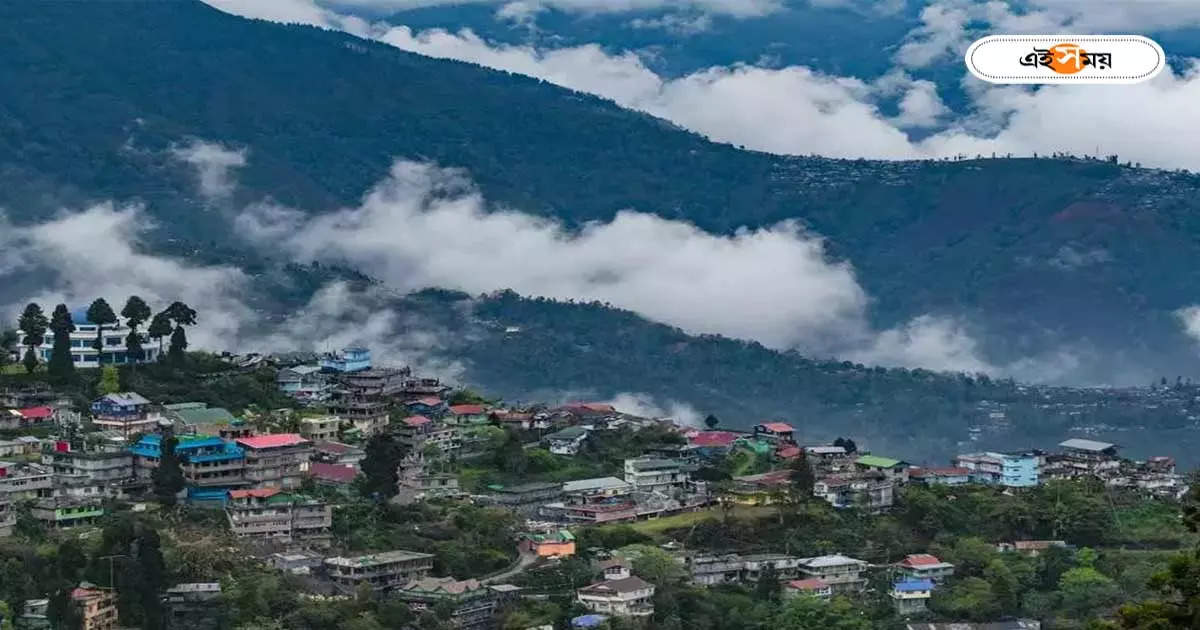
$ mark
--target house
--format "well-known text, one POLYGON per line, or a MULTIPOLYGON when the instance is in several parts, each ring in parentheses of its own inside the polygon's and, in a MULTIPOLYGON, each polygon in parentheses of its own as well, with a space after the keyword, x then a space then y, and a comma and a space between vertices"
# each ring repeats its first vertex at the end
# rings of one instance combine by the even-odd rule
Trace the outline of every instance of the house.
POLYGON ((299 434, 306 439, 316 442, 325 441, 333 441, 337 439, 342 422, 341 418, 334 416, 320 416, 322 417, 304 418, 300 420, 299 434))
POLYGON ((390 411, 395 398, 401 390, 404 381, 410 374, 407 369, 389 368, 371 368, 339 374, 327 406, 331 414, 338 416, 350 423, 360 436, 367 438, 385 430, 388 424, 390 411))
POLYGON ((150 413, 150 401, 135 392, 118 393, 108 394, 92 402, 90 409, 93 417, 93 424, 103 428, 119 430, 127 434, 139 431, 145 431, 155 426, 160 418, 156 415, 150 413))
POLYGON ((589 610, 597 613, 625 617, 648 617, 654 613, 653 599, 655 586, 636 576, 630 576, 618 579, 607 579, 576 590, 576 600, 589 610))
POLYGON ((785 599, 799 596, 807 596, 827 600, 831 598, 833 592, 831 586, 822 580, 814 578, 799 580, 793 580, 786 582, 783 586, 783 596, 785 599))
POLYGON ((897 565, 903 575, 910 579, 917 580, 931 580, 935 582, 939 582, 953 575, 955 568, 953 564, 942 561, 930 554, 909 554, 897 565))
POLYGON ((15 421, 11 429, 20 429, 33 428, 41 426, 49 426, 57 424, 58 410, 54 407, 43 405, 19 409, 10 409, 8 412, 15 421))
POLYGON ((1115 475, 1120 470, 1121 464, 1117 445, 1088 439, 1073 438, 1059 443, 1062 452, 1046 456, 1046 475, 1052 478, 1072 478, 1086 476, 1105 478, 1115 475))
POLYGON ((316 484, 348 493, 359 471, 357 467, 353 466, 320 462, 312 462, 309 467, 308 473, 310 477, 316 484))
POLYGON ((615 415, 617 412, 614 406, 608 403, 592 402, 575 402, 559 408, 566 413, 582 419, 595 419, 607 417, 615 415))
POLYGON ((691 473, 692 467, 675 460, 648 458, 638 458, 624 460, 624 480, 631 485, 635 492, 663 492, 669 494, 672 489, 683 488, 691 479, 691 473))
POLYGON ((400 505, 407 505, 424 499, 457 497, 462 495, 457 476, 449 473, 432 472, 426 469, 426 459, 423 451, 418 450, 409 452, 397 467, 397 494, 391 501, 400 505))
POLYGON ((292 551, 290 552, 278 552, 271 554, 268 558, 268 564, 274 569, 292 574, 306 575, 323 565, 324 555, 309 551, 292 551))
MULTIPOLYGON (((23 441, 11 440, 0 440, 0 458, 5 458, 22 457, 35 451, 31 445, 23 441)), ((36 443, 32 446, 36 447, 36 443)))
POLYGON ((22 601, 21 614, 16 618, 15 627, 20 630, 50 630, 52 626, 48 614, 50 599, 31 599, 22 601))
POLYGON ((345 373, 361 372, 371 368, 371 355, 369 349, 361 347, 349 347, 339 351, 327 353, 320 358, 319 363, 320 369, 328 372, 345 373))
POLYGON ((279 391, 299 401, 307 403, 315 403, 322 402, 328 399, 332 391, 332 385, 328 376, 319 366, 310 365, 281 368, 276 376, 276 383, 279 391))
MULTIPOLYGON (((175 454, 179 460, 187 488, 188 498, 194 502, 210 502, 223 503, 227 490, 248 485, 245 473, 245 450, 236 444, 214 436, 178 436, 175 448, 175 454)), ((129 448, 134 460, 134 468, 137 478, 146 481, 150 480, 161 459, 162 436, 158 434, 147 434, 129 448)))
POLYGON ((313 451, 312 442, 297 434, 284 433, 263 435, 237 439, 235 443, 244 449, 245 457, 245 479, 255 487, 268 488, 294 489, 299 487, 303 481, 313 451))
POLYGON ((838 554, 802 559, 799 563, 799 571, 803 578, 815 578, 829 584, 834 593, 856 592, 863 590, 867 581, 863 574, 869 566, 866 562, 838 554))
POLYGON ((134 478, 134 456, 130 451, 123 449, 94 448, 90 450, 76 450, 69 441, 46 442, 42 447, 41 463, 51 469, 56 476, 79 477, 98 482, 119 484, 134 478))
POLYGON ((562 492, 562 485, 558 483, 546 482, 532 482, 510 486, 489 486, 488 499, 497 504, 522 513, 531 514, 535 513, 541 505, 558 499, 562 492))
POLYGON ((538 511, 541 516, 569 522, 588 523, 599 523, 632 520, 637 517, 637 506, 630 496, 633 487, 623 480, 615 477, 603 477, 566 482, 561 485, 565 501, 545 503, 538 511))
POLYGON ((446 413, 448 409, 446 404, 442 399, 435 396, 427 396, 406 402, 405 405, 413 414, 425 416, 433 418, 438 417, 446 413))
POLYGON ((277 488, 230 490, 225 505, 225 512, 232 531, 238 538, 258 538, 286 542, 296 542, 327 546, 331 538, 332 512, 329 504, 302 495, 286 493, 277 488))
POLYGON ((955 457, 953 461, 954 467, 968 469, 971 482, 989 485, 999 485, 1012 488, 1031 487, 1038 485, 1040 476, 1040 467, 1039 456, 1032 452, 1023 452, 1005 453, 988 451, 979 453, 962 454, 955 457))
MULTIPOLYGON (((76 329, 69 333, 72 360, 76 368, 95 368, 101 365, 134 363, 134 358, 127 356, 125 340, 132 330, 120 323, 105 324, 102 331, 98 329, 98 325, 87 320, 86 309, 76 309, 70 313, 76 329), (95 347, 99 332, 101 349, 95 347)), ((143 363, 156 362, 159 357, 159 346, 151 341, 144 330, 140 335, 142 340, 143 356, 136 362, 143 363)), ((43 343, 35 348, 35 352, 43 363, 49 361, 53 350, 55 335, 54 331, 47 331, 43 337, 43 343)), ((23 338, 25 333, 17 331, 23 338)))
POLYGON ((753 429, 753 438, 778 443, 795 444, 794 433, 794 428, 789 424, 782 422, 769 422, 756 425, 753 429))
POLYGON ((547 435, 543 439, 548 445, 550 452, 557 455, 573 456, 577 454, 589 433, 585 427, 579 426, 572 426, 547 435))
POLYGON ((489 415, 487 410, 483 405, 477 404, 460 404, 448 406, 448 413, 445 419, 447 423, 458 426, 485 424, 489 421, 489 415))
POLYGON ((781 492, 785 492, 791 485, 792 470, 780 469, 758 474, 738 476, 733 478, 729 491, 738 503, 749 505, 768 505, 774 503, 781 492))
POLYGON ((814 482, 813 495, 822 498, 835 507, 840 508, 849 508, 854 507, 876 512, 892 507, 894 500, 894 482, 878 471, 829 475, 814 482))
POLYGON ((518 546, 521 552, 533 554, 539 557, 569 557, 574 555, 576 550, 574 535, 568 529, 559 529, 547 532, 523 534, 518 546))
POLYGON ((632 486, 624 480, 614 477, 600 477, 564 482, 562 486, 563 494, 594 498, 607 498, 627 495, 632 490, 632 486))
POLYGON ((71 591, 70 596, 71 602, 79 611, 82 621, 80 625, 81 630, 114 630, 119 627, 119 623, 117 607, 117 591, 110 589, 100 588, 85 582, 71 591))
POLYGON ((925 579, 906 579, 893 584, 889 594, 893 601, 893 605, 897 613, 902 616, 906 616, 924 613, 927 609, 927 603, 931 596, 934 585, 932 581, 925 579))
POLYGON ((857 470, 867 472, 875 472, 883 474, 886 478, 896 483, 904 483, 908 481, 908 463, 899 460, 872 455, 862 455, 855 459, 854 463, 857 470))
POLYGON ((453 454, 461 450, 462 444, 461 436, 456 428, 443 425, 429 417, 421 415, 415 415, 403 419, 396 430, 396 435, 401 443, 411 451, 424 451, 430 446, 434 446, 441 454, 453 454))
POLYGON ((940 467, 938 468, 910 468, 908 472, 910 480, 928 485, 964 485, 971 482, 971 469, 959 467, 940 467))
POLYGON ((450 608, 449 624, 458 630, 485 630, 494 626, 496 613, 502 594, 501 584, 491 588, 474 579, 460 581, 449 577, 441 578, 424 578, 412 581, 395 590, 392 597, 407 602, 413 611, 419 613, 441 607, 448 604, 450 608))
POLYGON ((746 435, 729 431, 699 431, 688 437, 688 442, 695 450, 697 457, 704 459, 716 459, 723 458, 732 450, 734 443, 746 435))
POLYGON ((798 576, 801 558, 784 554, 756 554, 743 556, 735 553, 723 554, 685 554, 683 558, 684 565, 690 575, 690 579, 694 584, 708 586, 733 583, 756 582, 764 575, 772 572, 776 580, 785 580, 798 576))
POLYGON ((321 461, 329 463, 347 465, 358 465, 365 457, 364 449, 344 443, 333 441, 315 441, 313 448, 313 461, 321 461))
POLYGON ((162 599, 164 626, 165 630, 215 630, 220 627, 220 608, 217 604, 222 592, 220 584, 216 582, 201 582, 199 583, 180 583, 166 590, 162 599))
POLYGON ((106 513, 100 498, 96 497, 78 498, 61 496, 40 499, 33 504, 30 509, 30 515, 50 529, 59 529, 92 524, 106 513))
POLYGON ((25 500, 51 496, 53 492, 53 472, 51 468, 36 464, 20 464, 12 462, 0 461, 0 497, 13 501, 25 500))
POLYGON ((432 569, 434 556, 430 554, 404 550, 395 550, 350 557, 337 556, 324 559, 324 565, 328 576, 340 591, 354 594, 361 585, 366 585, 376 591, 389 591, 403 586, 409 582, 427 577, 432 569))

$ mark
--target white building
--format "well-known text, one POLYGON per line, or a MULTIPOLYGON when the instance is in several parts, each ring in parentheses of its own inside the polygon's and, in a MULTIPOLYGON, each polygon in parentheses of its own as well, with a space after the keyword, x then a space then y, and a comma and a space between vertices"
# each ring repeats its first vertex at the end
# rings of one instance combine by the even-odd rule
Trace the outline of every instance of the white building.
POLYGON ((608 579, 576 590, 577 599, 583 606, 594 612, 616 616, 647 617, 653 614, 654 610, 652 601, 655 590, 655 586, 638 577, 629 575, 627 570, 616 574, 622 576, 615 579, 608 579))
POLYGON ((904 616, 919 614, 926 611, 926 603, 931 597, 934 586, 932 581, 923 579, 915 580, 910 579, 895 583, 889 594, 893 601, 893 605, 899 615, 904 616))
POLYGON ((816 578, 829 585, 834 593, 855 592, 860 591, 865 587, 867 580, 862 574, 867 570, 868 562, 836 554, 804 559, 800 561, 800 573, 806 578, 816 578))
MULTIPOLYGON (((124 341, 130 332, 129 328, 121 324, 104 325, 101 335, 102 350, 98 351, 94 346, 97 335, 97 325, 86 320, 86 311, 78 310, 71 313, 76 330, 70 334, 72 359, 76 367, 97 367, 101 364, 124 364, 129 362, 124 341)), ((141 333, 144 356, 141 362, 153 362, 159 358, 159 346, 157 341, 153 341, 147 336, 144 327, 141 333)), ((54 332, 46 331, 43 344, 35 349, 40 360, 46 363, 50 359, 55 336, 54 332)), ((19 335, 23 338, 25 333, 18 331, 19 335)), ((25 348, 21 348, 22 355, 25 348)))
POLYGON ((634 491, 641 492, 652 492, 657 491, 667 493, 673 488, 683 488, 690 480, 690 467, 677 460, 672 460, 652 458, 638 458, 624 460, 624 480, 631 485, 634 491))

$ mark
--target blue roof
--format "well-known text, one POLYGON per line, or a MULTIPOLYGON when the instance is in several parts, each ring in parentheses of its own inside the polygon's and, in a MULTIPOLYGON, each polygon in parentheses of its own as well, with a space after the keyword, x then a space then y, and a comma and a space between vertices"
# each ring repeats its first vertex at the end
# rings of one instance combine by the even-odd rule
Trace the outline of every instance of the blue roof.
POLYGON ((908 580, 895 583, 893 589, 899 592, 912 592, 932 590, 934 587, 933 581, 926 579, 921 580, 908 580))
POLYGON ((574 627, 586 628, 599 626, 607 620, 607 616, 596 614, 589 614, 576 617, 571 620, 571 625, 574 627))

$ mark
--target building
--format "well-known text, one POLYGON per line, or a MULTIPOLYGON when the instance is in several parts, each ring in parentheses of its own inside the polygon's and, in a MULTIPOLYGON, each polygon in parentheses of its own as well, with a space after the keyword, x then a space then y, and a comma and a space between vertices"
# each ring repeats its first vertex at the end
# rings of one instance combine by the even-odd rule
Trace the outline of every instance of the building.
POLYGON ((905 577, 912 580, 931 580, 935 582, 939 582, 953 575, 955 568, 953 564, 942 561, 930 554, 909 554, 897 566, 905 577))
MULTIPOLYGON (((104 325, 102 331, 97 330, 98 326, 86 319, 86 309, 78 309, 70 313, 75 326, 75 331, 69 333, 72 358, 74 365, 79 368, 95 368, 102 364, 123 364, 135 362, 127 354, 125 340, 132 330, 119 323, 104 325), (95 347, 98 331, 101 339, 101 350, 95 347)), ((158 361, 159 356, 159 347, 151 341, 145 331, 141 332, 144 357, 138 362, 143 363, 158 361)), ((42 345, 36 347, 35 351, 42 362, 48 362, 52 353, 55 336, 54 332, 48 330, 44 336, 42 345)), ((23 337, 23 332, 17 332, 23 337)))
POLYGON ((29 429, 60 424, 58 418, 61 412, 59 408, 46 405, 37 406, 8 410, 9 421, 5 423, 0 428, 6 430, 29 429))
POLYGON ((369 349, 361 347, 350 347, 342 350, 328 353, 321 357, 319 363, 320 369, 328 372, 345 373, 361 372, 371 368, 371 355, 369 349))
POLYGON ((867 581, 863 575, 869 563, 839 554, 802 559, 799 563, 799 571, 803 578, 813 578, 818 579, 830 585, 834 593, 857 592, 863 590, 867 581))
POLYGON ((348 493, 359 471, 356 466, 318 462, 312 462, 309 467, 308 473, 311 479, 318 485, 348 493))
POLYGON ((1061 452, 1046 457, 1046 474, 1052 478, 1074 478, 1084 476, 1103 478, 1114 476, 1120 471, 1121 463, 1117 445, 1109 443, 1086 439, 1075 438, 1063 441, 1059 445, 1061 452))
POLYGON ((177 433, 196 433, 198 427, 223 426, 230 425, 238 421, 234 415, 223 407, 211 407, 202 402, 164 404, 162 414, 165 419, 173 422, 177 433))
POLYGON ((908 481, 908 464, 904 461, 873 455, 864 455, 855 459, 855 469, 864 472, 874 472, 882 474, 885 478, 896 483, 904 483, 908 481))
POLYGON ((572 426, 547 435, 542 439, 547 443, 550 453, 558 455, 573 456, 577 454, 588 436, 588 430, 582 426, 572 426))
POLYGON ((397 495, 391 500, 400 505, 406 505, 424 499, 457 497, 462 495, 457 476, 447 473, 432 472, 427 469, 424 452, 418 450, 410 452, 397 467, 398 489, 397 495))
POLYGON ((906 616, 924 613, 927 609, 926 605, 931 596, 934 585, 932 581, 925 579, 906 579, 892 585, 889 595, 893 601, 893 605, 897 613, 902 616, 906 616))
POLYGON ((375 591, 393 590, 414 581, 426 578, 432 569, 434 556, 430 554, 403 550, 396 550, 380 553, 351 557, 338 556, 324 559, 324 564, 328 576, 341 591, 353 594, 360 585, 366 584, 375 591))
POLYGON ((879 511, 890 508, 894 501, 894 482, 879 472, 865 472, 861 473, 848 473, 832 475, 819 479, 814 483, 813 494, 825 500, 836 508, 854 507, 871 511, 879 511))
POLYGON ((162 599, 164 622, 163 627, 167 630, 216 630, 220 623, 220 608, 216 603, 222 593, 220 583, 214 582, 178 584, 166 590, 162 599))
POLYGON ((452 454, 458 452, 462 447, 461 437, 455 428, 446 426, 426 416, 416 415, 403 418, 396 430, 396 435, 400 442, 411 451, 424 451, 429 446, 437 447, 438 451, 444 454, 452 454))
POLYGON ((442 578, 425 578, 414 580, 398 588, 393 594, 395 598, 408 603, 411 609, 418 613, 435 608, 447 603, 453 606, 449 620, 454 628, 464 630, 483 630, 493 627, 501 593, 496 587, 489 587, 474 579, 460 581, 447 577, 442 578))
POLYGON ((268 558, 268 563, 272 568, 282 571, 302 575, 306 575, 323 565, 324 556, 310 551, 293 551, 289 552, 278 552, 271 554, 268 558))
POLYGON ((795 444, 794 429, 791 425, 781 422, 769 422, 756 425, 753 429, 753 438, 778 443, 795 444))
POLYGON ((91 481, 119 484, 131 480, 134 476, 134 455, 125 449, 109 449, 75 450, 70 442, 58 441, 42 445, 41 463, 51 469, 55 475, 84 478, 91 481))
POLYGON ((319 366, 301 365, 292 367, 286 367, 279 370, 276 376, 276 383, 279 391, 301 402, 309 404, 323 402, 330 397, 333 388, 328 374, 324 373, 319 366))
POLYGON ((928 485, 964 485, 971 482, 971 473, 970 469, 958 467, 942 467, 938 468, 909 468, 909 480, 928 485))
POLYGON ((97 497, 72 497, 60 496, 40 499, 34 503, 30 509, 30 513, 33 518, 43 523, 48 529, 59 529, 94 524, 105 512, 101 499, 97 497))
POLYGON ((561 485, 565 501, 545 503, 538 512, 541 516, 568 522, 591 524, 637 519, 637 503, 631 498, 632 486, 621 479, 614 477, 602 477, 565 482, 561 485))
POLYGON ((12 535, 16 522, 16 513, 10 501, 0 495, 0 538, 8 537, 12 535))
POLYGON ((314 447, 313 460, 342 465, 358 465, 365 457, 365 449, 335 441, 316 441, 314 447))
POLYGON ((244 449, 245 463, 245 478, 253 487, 266 488, 278 488, 286 490, 299 488, 303 481, 313 451, 312 442, 297 434, 268 434, 237 439, 235 443, 244 449))
POLYGON ((553 502, 562 495, 562 484, 552 482, 531 482, 512 486, 489 486, 488 498, 494 503, 525 514, 534 514, 542 504, 553 502))
POLYGON ((970 471, 971 482, 990 485, 999 485, 1013 488, 1037 486, 1039 482, 1040 474, 1039 456, 1034 453, 1002 453, 1001 452, 986 452, 957 455, 953 461, 954 467, 965 468, 970 471))
POLYGON ((114 630, 119 627, 119 622, 117 608, 117 591, 99 588, 87 583, 81 583, 79 587, 72 590, 70 597, 73 605, 78 608, 82 619, 81 630, 114 630))
POLYGON ((637 492, 662 492, 669 495, 672 489, 685 487, 691 479, 691 467, 676 460, 649 458, 638 458, 624 460, 624 480, 637 492))
POLYGON ((277 488, 229 490, 225 509, 230 528, 237 537, 273 539, 282 542, 299 542, 317 545, 327 545, 331 539, 332 513, 330 506, 324 502, 300 495, 286 493, 277 488))
POLYGON ((581 605, 594 612, 613 616, 632 617, 648 617, 654 613, 653 598, 655 586, 638 577, 628 576, 616 579, 607 579, 576 590, 576 599, 581 605))
POLYGON ((445 402, 440 398, 436 396, 426 396, 406 402, 405 405, 412 413, 429 417, 434 418, 440 417, 446 413, 448 408, 445 402))
POLYGON ((50 630, 52 628, 48 613, 50 599, 31 599, 22 602, 21 613, 17 618, 15 622, 15 627, 20 630, 50 630))
POLYGON ((93 417, 93 424, 106 429, 120 430, 125 434, 149 430, 155 427, 160 418, 157 414, 152 414, 150 401, 135 392, 124 392, 105 395, 92 402, 90 409, 93 417))
POLYGON ((1062 548, 1074 548, 1061 540, 1023 540, 1010 543, 998 543, 996 547, 998 552, 1015 552, 1032 557, 1036 557, 1053 547, 1062 548))
POLYGON ((690 579, 694 584, 706 586, 735 583, 756 582, 769 572, 773 573, 776 580, 785 580, 798 576, 801 558, 784 554, 757 554, 744 556, 734 553, 725 554, 684 554, 684 565, 690 575, 690 579))
POLYGON ((448 406, 448 412, 445 418, 446 422, 458 426, 485 424, 489 421, 489 414, 487 410, 483 405, 477 404, 461 404, 448 406))
POLYGON ((393 399, 402 389, 404 381, 409 375, 408 369, 380 368, 347 371, 339 375, 327 406, 331 414, 336 415, 353 425, 359 435, 364 438, 374 435, 387 427, 393 399))
POLYGON ((33 464, 21 464, 0 461, 0 498, 6 498, 11 501, 25 500, 51 496, 53 492, 53 472, 49 467, 33 464))
POLYGON ((688 442, 695 450, 697 456, 702 459, 719 459, 725 457, 732 449, 735 442, 746 435, 728 431, 699 431, 689 437, 688 442))
POLYGON ((300 420, 299 434, 306 439, 316 442, 325 441, 336 441, 342 422, 340 418, 336 416, 324 416, 313 418, 304 418, 300 420))
MULTIPOLYGON (((175 454, 179 461, 190 501, 224 502, 228 489, 243 487, 249 484, 245 475, 245 450, 236 444, 215 436, 199 435, 186 435, 176 438, 175 454)), ((130 448, 135 463, 137 478, 149 481, 162 458, 162 436, 158 434, 146 434, 130 448)))
POLYGON ((832 598, 833 591, 831 586, 822 580, 814 578, 799 580, 792 580, 785 583, 783 587, 783 596, 785 599, 799 596, 807 596, 827 600, 832 598))
POLYGON ((568 529, 559 529, 547 532, 523 534, 518 545, 519 550, 524 553, 534 554, 539 557, 570 557, 576 553, 575 537, 568 529))

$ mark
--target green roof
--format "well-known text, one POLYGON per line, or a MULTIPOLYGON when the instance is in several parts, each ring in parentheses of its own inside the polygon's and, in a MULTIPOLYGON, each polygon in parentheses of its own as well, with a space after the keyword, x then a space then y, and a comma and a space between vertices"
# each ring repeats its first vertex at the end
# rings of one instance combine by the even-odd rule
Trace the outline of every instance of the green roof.
POLYGON ((224 408, 218 407, 212 407, 208 408, 190 408, 173 410, 172 414, 185 424, 192 425, 221 424, 232 424, 236 419, 229 411, 224 408))
POLYGON ((855 463, 865 466, 879 468, 892 468, 905 463, 899 460, 871 455, 859 456, 855 463))

